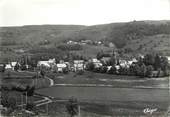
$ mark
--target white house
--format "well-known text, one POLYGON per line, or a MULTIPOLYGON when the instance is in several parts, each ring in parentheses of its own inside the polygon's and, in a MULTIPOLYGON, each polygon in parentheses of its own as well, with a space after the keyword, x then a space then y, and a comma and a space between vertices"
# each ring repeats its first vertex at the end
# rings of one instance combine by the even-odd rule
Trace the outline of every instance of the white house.
POLYGON ((78 42, 72 41, 71 40, 66 43, 68 44, 78 44, 78 42))
POLYGON ((14 70, 14 68, 17 64, 20 65, 18 62, 11 62, 7 64, 6 63, 5 69, 9 69, 14 70))
POLYGON ((107 72, 111 70, 110 69, 113 67, 111 66, 107 66, 107 72))
POLYGON ((110 61, 111 57, 103 57, 99 60, 105 64, 109 61, 110 61))
POLYGON ((21 65, 17 62, 12 62, 10 63, 12 67, 12 70, 14 70, 14 68, 18 63, 19 67, 21 65))
POLYGON ((125 60, 119 60, 119 63, 121 67, 128 67, 128 62, 125 60))
POLYGON ((59 72, 63 72, 63 70, 68 66, 64 63, 59 63, 55 66, 57 66, 57 71, 59 72))
POLYGON ((102 64, 97 58, 93 58, 88 61, 93 63, 95 68, 98 68, 102 66, 102 64))
POLYGON ((168 62, 170 65, 170 56, 166 56, 167 60, 168 58, 168 62))
POLYGON ((40 67, 42 66, 50 68, 50 66, 49 61, 38 61, 38 62, 37 66, 40 67))
POLYGON ((83 70, 84 70, 85 66, 84 64, 84 60, 74 60, 74 66, 73 64, 74 68, 74 71, 83 70))
POLYGON ((49 68, 54 67, 52 66, 56 65, 56 61, 54 57, 53 59, 49 59, 48 61, 38 61, 37 67, 38 66, 39 67, 43 66, 49 68))
POLYGON ((8 69, 12 70, 12 68, 11 64, 6 64, 5 69, 8 70, 8 69))

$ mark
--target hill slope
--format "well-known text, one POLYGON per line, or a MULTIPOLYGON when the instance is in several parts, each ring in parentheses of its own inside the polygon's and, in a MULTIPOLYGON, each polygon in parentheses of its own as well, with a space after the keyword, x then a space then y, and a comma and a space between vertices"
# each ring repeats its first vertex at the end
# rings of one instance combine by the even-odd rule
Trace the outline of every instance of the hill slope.
MULTIPOLYGON (((47 40, 53 44, 59 44, 59 42, 62 42, 66 40, 80 40, 84 39, 95 40, 101 40, 105 42, 112 42, 119 48, 125 47, 127 44, 134 40, 138 40, 138 39, 142 40, 150 36, 158 35, 163 34, 167 35, 170 34, 170 21, 132 21, 134 22, 120 23, 116 23, 99 25, 89 26, 69 25, 45 25, 33 26, 13 27, 2 27, 0 31, 1 46, 2 45, 8 45, 23 44, 28 43, 32 45, 37 44, 45 40, 47 40)), ((162 39, 164 38, 159 38, 162 39)))

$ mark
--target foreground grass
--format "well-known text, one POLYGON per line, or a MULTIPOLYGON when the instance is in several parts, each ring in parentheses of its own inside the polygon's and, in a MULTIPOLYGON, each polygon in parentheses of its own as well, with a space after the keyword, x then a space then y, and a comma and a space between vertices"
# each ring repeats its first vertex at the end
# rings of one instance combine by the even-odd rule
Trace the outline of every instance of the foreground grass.
MULTIPOLYGON (((82 102, 84 103, 79 103, 80 107, 80 111, 81 117, 137 117, 141 116, 145 117, 146 116, 163 117, 166 111, 167 107, 167 103, 158 103, 154 102, 150 103, 146 102, 106 102, 103 104, 98 103, 100 102, 90 102, 92 103, 86 102, 82 102), (152 115, 148 113, 149 114, 146 114, 142 111, 146 108, 156 108, 159 110, 155 112, 152 115)), ((47 110, 47 105, 44 105, 40 107, 38 107, 39 113, 41 116, 44 115, 51 117, 64 117, 69 116, 65 107, 66 103, 67 102, 54 102, 49 104, 48 105, 48 113, 47 110)))

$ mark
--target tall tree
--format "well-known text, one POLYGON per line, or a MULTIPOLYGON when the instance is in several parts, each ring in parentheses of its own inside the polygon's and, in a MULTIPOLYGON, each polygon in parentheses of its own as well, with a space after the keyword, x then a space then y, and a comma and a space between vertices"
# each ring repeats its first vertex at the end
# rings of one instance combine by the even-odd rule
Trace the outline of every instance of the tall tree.
POLYGON ((152 77, 152 72, 154 69, 152 65, 148 65, 150 66, 147 66, 146 71, 146 76, 148 77, 152 77))
POLYGON ((146 72, 147 70, 145 64, 143 64, 140 68, 140 75, 141 77, 145 77, 146 76, 146 72))

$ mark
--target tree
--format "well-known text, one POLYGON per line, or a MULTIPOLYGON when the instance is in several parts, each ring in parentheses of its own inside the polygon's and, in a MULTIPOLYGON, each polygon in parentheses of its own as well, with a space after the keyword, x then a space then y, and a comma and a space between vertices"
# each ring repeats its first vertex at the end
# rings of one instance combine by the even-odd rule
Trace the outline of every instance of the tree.
POLYGON ((2 67, 2 72, 5 72, 5 69, 6 65, 4 63, 2 67))
POLYGON ((1 93, 1 103, 3 106, 8 108, 9 109, 9 113, 14 111, 16 108, 16 98, 15 97, 10 95, 8 91, 3 90, 1 93))
POLYGON ((155 56, 152 54, 146 54, 144 57, 144 64, 147 65, 154 65, 155 61, 155 56))
POLYGON ((72 99, 71 97, 66 105, 67 112, 69 113, 70 117, 75 117, 73 116, 78 115, 78 110, 79 112, 78 107, 78 103, 77 99, 72 97, 72 99))
POLYGON ((128 75, 129 73, 129 69, 126 67, 120 67, 119 72, 119 74, 124 75, 128 75))
POLYGON ((92 71, 94 70, 95 66, 92 62, 91 62, 87 64, 87 70, 92 71))
POLYGON ((147 66, 146 71, 146 76, 148 77, 152 77, 152 72, 154 69, 152 65, 148 65, 150 66, 147 66))
POLYGON ((45 73, 46 72, 42 69, 41 69, 40 74, 44 79, 45 73))
POLYGON ((96 57, 99 61, 103 56, 104 55, 103 51, 99 51, 101 52, 98 52, 96 57))
POLYGON ((146 76, 146 72, 147 70, 145 64, 143 64, 140 68, 140 75, 141 77, 145 77, 146 76))
POLYGON ((63 69, 63 73, 66 74, 70 73, 69 72, 68 67, 67 67, 63 69))
POLYGON ((8 99, 9 97, 8 91, 4 91, 4 89, 1 93, 1 104, 5 107, 9 107, 8 99))
POLYGON ((33 96, 35 90, 35 86, 33 86, 27 90, 27 96, 33 96))
POLYGON ((156 70, 160 69, 161 67, 161 57, 157 54, 155 57, 155 61, 154 66, 156 70))
POLYGON ((136 72, 135 68, 135 67, 136 66, 132 65, 129 67, 129 75, 135 75, 135 70, 136 72))
POLYGON ((112 56, 109 61, 109 64, 106 65, 110 66, 114 66, 116 64, 116 60, 114 56, 112 56))
POLYGON ((19 70, 19 63, 17 62, 18 63, 14 66, 14 70, 17 71, 19 70))
POLYGON ((100 73, 106 73, 107 71, 107 67, 106 66, 102 66, 100 70, 100 73))
POLYGON ((140 73, 140 67, 137 63, 134 67, 134 72, 137 77, 140 73))
POLYGON ((170 71, 169 67, 170 69, 170 65, 167 58, 165 57, 161 57, 161 62, 160 66, 163 71, 164 72, 169 69, 170 71))
POLYGON ((9 106, 12 110, 16 109, 16 99, 14 97, 10 97, 8 100, 9 106))

